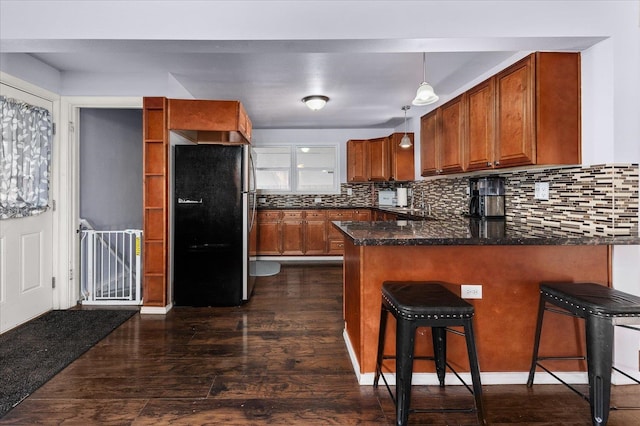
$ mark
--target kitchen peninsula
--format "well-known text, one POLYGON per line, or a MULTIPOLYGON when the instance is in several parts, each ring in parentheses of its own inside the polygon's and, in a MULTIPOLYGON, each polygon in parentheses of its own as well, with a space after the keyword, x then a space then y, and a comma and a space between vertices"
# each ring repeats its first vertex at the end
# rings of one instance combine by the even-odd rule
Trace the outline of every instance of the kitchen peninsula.
MULTIPOLYGON (((357 222, 332 222, 344 234, 344 301, 345 337, 360 384, 372 383, 375 366, 382 283, 388 280, 427 281, 438 280, 457 284, 482 284, 482 299, 468 299, 475 307, 475 328, 481 373, 521 373, 529 370, 538 306, 538 284, 542 281, 588 281, 611 286, 611 251, 613 245, 640 244, 640 236, 592 237, 560 230, 537 228, 518 223, 509 218, 503 221, 480 221, 462 217, 448 217, 417 221, 357 222)), ((548 333, 540 349, 541 353, 550 348, 570 355, 582 351, 584 334, 578 321, 568 317, 546 318, 548 329, 556 329, 555 335, 548 333)), ((449 361, 464 371, 468 371, 464 341, 453 336, 449 341, 449 361)), ((420 329, 416 344, 416 353, 431 354, 429 329, 420 329)), ((559 371, 585 371, 586 364, 577 361, 553 365, 559 371)), ((416 360, 415 372, 433 373, 431 364, 416 360)), ((393 353, 394 338, 388 334, 386 353, 393 353)), ((391 324, 387 332, 393 333, 391 324)), ((393 362, 387 364, 393 370, 393 362)))

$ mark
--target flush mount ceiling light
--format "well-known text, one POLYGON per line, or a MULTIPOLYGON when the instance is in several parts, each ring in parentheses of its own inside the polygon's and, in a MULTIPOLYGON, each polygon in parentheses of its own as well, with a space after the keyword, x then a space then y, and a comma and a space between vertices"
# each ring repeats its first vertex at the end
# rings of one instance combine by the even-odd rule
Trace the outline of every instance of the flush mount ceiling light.
POLYGON ((407 133, 407 112, 411 107, 410 105, 406 105, 401 108, 404 112, 404 117, 405 131, 403 136, 400 141, 399 146, 402 148, 409 148, 413 145, 412 144, 411 140, 407 133))
POLYGON ((416 96, 412 102, 413 105, 419 106, 423 106, 431 104, 436 102, 440 99, 435 93, 433 88, 426 80, 426 53, 423 53, 423 69, 424 77, 423 81, 417 89, 416 96))
POLYGON ((305 103, 308 108, 315 111, 322 109, 329 100, 329 97, 321 95, 313 95, 302 98, 302 102, 305 103))

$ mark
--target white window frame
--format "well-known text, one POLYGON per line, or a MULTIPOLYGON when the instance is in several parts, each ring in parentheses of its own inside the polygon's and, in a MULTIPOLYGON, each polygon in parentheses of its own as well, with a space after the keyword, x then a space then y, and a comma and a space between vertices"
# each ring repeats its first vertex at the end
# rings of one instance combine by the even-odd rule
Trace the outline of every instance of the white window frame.
POLYGON ((340 171, 340 152, 339 147, 335 144, 321 144, 315 143, 313 144, 272 144, 257 146, 254 148, 288 148, 291 160, 289 174, 289 180, 290 190, 286 191, 278 190, 267 190, 258 188, 258 192, 262 194, 302 195, 309 194, 322 194, 331 195, 340 194, 340 184, 341 180, 340 171), (334 158, 333 175, 334 179, 333 188, 329 190, 313 191, 297 191, 298 181, 297 153, 299 148, 305 147, 314 148, 332 148, 335 154, 334 158))

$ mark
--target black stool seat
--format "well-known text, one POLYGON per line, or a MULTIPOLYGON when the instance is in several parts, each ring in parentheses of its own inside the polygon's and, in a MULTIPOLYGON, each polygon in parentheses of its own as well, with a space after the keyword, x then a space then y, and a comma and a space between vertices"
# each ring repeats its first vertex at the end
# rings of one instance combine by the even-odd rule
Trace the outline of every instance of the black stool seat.
POLYGON ((445 288, 441 282, 385 282, 382 288, 383 302, 397 315, 408 320, 455 318, 471 318, 474 314, 474 307, 445 288))
POLYGON ((640 297, 594 283, 542 282, 540 286, 540 298, 533 354, 527 385, 532 387, 536 367, 540 367, 578 394, 584 397, 590 404, 593 425, 603 426, 607 424, 610 408, 611 369, 615 370, 639 384, 638 380, 619 370, 613 366, 613 350, 614 326, 620 326, 638 331, 640 329, 629 326, 640 324, 640 297), (544 312, 546 311, 569 315, 584 319, 585 324, 587 357, 538 356, 544 312), (585 396, 542 365, 541 360, 586 359, 588 369, 589 395, 585 396), (547 303, 561 308, 561 310, 549 308, 547 303))
POLYGON ((578 316, 585 317, 588 315, 594 315, 608 317, 640 317, 640 297, 636 296, 614 289, 593 283, 542 283, 540 286, 540 291, 543 297, 554 300, 554 304, 564 308, 578 316))
POLYGON ((474 313, 474 307, 447 289, 451 284, 440 282, 395 281, 383 283, 379 336, 374 387, 378 385, 379 378, 382 378, 395 404, 397 425, 406 425, 409 412, 450 412, 455 411, 476 412, 481 424, 486 424, 482 400, 482 392, 479 369, 472 324, 474 313), (423 409, 410 409, 412 372, 414 359, 424 359, 435 361, 436 371, 440 386, 444 386, 446 366, 450 369, 474 395, 475 408, 423 409), (446 336, 447 332, 465 336, 473 389, 468 386, 446 360, 446 336), (415 331, 419 327, 431 327, 434 352, 434 356, 414 356, 415 331), (389 312, 396 318, 396 355, 384 355, 384 351, 387 317, 389 312), (382 363, 384 359, 396 359, 396 392, 394 396, 382 372, 382 363), (446 327, 459 326, 464 327, 464 333, 446 327))

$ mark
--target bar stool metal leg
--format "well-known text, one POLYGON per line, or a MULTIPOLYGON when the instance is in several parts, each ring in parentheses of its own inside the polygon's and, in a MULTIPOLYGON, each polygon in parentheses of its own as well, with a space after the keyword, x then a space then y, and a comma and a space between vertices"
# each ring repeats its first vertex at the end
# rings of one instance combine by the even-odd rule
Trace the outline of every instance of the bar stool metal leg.
POLYGON ((434 353, 434 357, 436 369, 437 376, 441 387, 445 386, 446 355, 446 327, 432 327, 432 333, 434 353))
POLYGON ((473 393, 475 400, 477 416, 482 425, 487 425, 486 415, 482 399, 482 390, 480 378, 480 372, 479 363, 476 350, 474 333, 472 320, 467 318, 464 322, 464 332, 465 336, 472 379, 473 393))
POLYGON ((415 336, 415 326, 413 321, 408 321, 398 318, 397 322, 396 337, 396 420, 398 426, 402 426, 407 424, 411 397, 411 389, 413 365, 415 336))
POLYGON ((534 379, 535 372, 537 365, 539 349, 543 320, 545 309, 546 303, 543 297, 540 297, 538 312, 537 316, 537 320, 534 344, 533 351, 532 360, 530 370, 527 382, 527 387, 532 387, 534 379))
POLYGON ((386 327, 388 314, 388 310, 383 305, 381 309, 380 321, 379 326, 380 327, 379 331, 378 346, 376 364, 376 369, 374 379, 374 387, 378 386, 379 379, 380 377, 383 359, 384 348, 386 332, 386 327))
POLYGON ((592 422, 593 426, 601 426, 607 424, 610 408, 611 374, 614 333, 611 319, 589 314, 586 319, 587 360, 588 364, 589 393, 590 397, 589 400, 591 408, 592 422))

